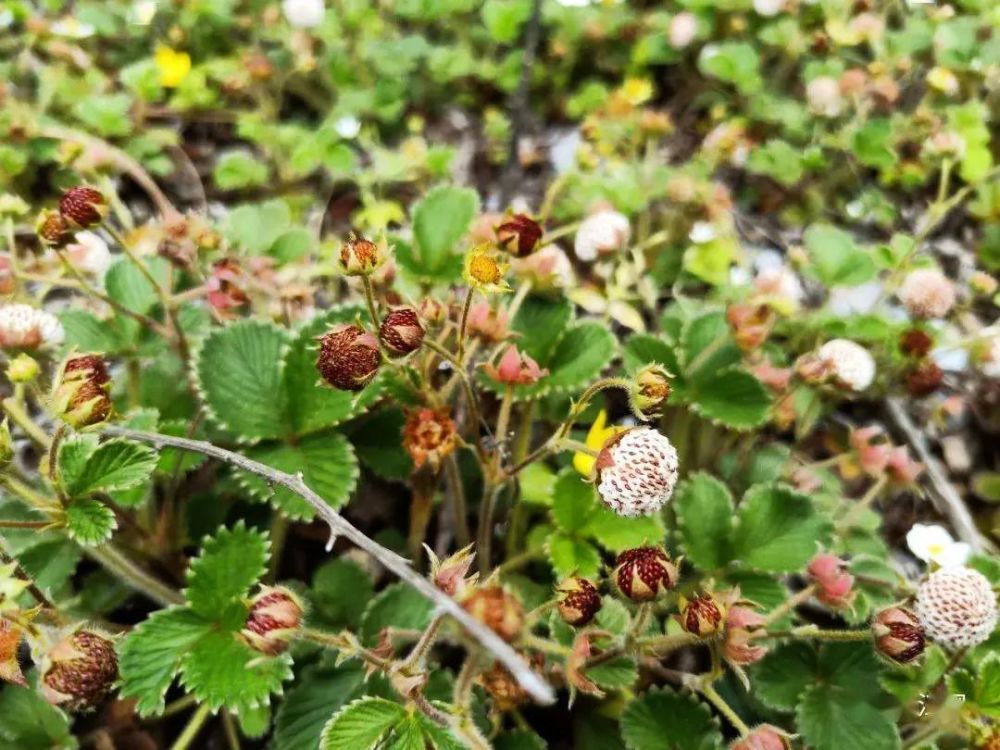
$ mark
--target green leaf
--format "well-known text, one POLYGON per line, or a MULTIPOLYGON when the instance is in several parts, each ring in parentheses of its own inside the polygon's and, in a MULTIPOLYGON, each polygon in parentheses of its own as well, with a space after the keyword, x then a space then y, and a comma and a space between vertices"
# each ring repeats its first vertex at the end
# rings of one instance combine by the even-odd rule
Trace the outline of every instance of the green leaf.
POLYGON ((621 718, 621 733, 629 750, 712 750, 722 746, 722 737, 717 724, 708 708, 691 696, 678 693, 668 688, 653 689, 628 704, 621 718))
POLYGON ((60 750, 79 747, 71 732, 68 716, 45 701, 39 690, 6 684, 0 692, 0 748, 7 750, 60 750))
POLYGON ((576 391, 599 377, 602 371, 616 353, 616 339, 608 329, 596 323, 583 323, 568 328, 557 343, 548 361, 540 363, 551 371, 534 386, 519 386, 515 392, 521 398, 550 392, 559 393, 576 391))
POLYGON ((275 718, 274 743, 275 750, 314 750, 318 747, 321 733, 329 718, 354 696, 363 683, 364 671, 360 665, 347 664, 332 670, 310 669, 303 672, 285 696, 275 718))
POLYGON ((698 66, 702 73, 733 84, 743 94, 751 94, 759 90, 763 83, 760 71, 760 57, 755 48, 746 42, 724 42, 726 43, 708 45, 703 48, 698 60, 698 66))
POLYGON ((717 286, 725 284, 729 278, 730 268, 739 255, 740 247, 735 237, 730 234, 724 234, 704 242, 690 244, 685 250, 682 259, 682 266, 684 270, 705 282, 717 286))
POLYGON ((581 533, 591 538, 610 551, 617 553, 629 548, 658 543, 663 540, 666 532, 664 523, 660 514, 638 517, 627 517, 619 516, 595 497, 595 510, 590 515, 581 533))
POLYGON ((842 694, 833 697, 822 685, 814 685, 807 690, 799 703, 797 711, 797 727, 806 743, 815 750, 843 750, 847 748, 863 748, 867 750, 899 750, 901 744, 897 729, 892 719, 869 704, 842 694))
POLYGON ((978 670, 978 677, 974 697, 975 704, 982 712, 996 720, 1000 720, 1000 654, 993 652, 986 657, 980 664, 978 670))
POLYGON ((868 121, 852 137, 851 149, 855 157, 864 165, 881 169, 889 169, 897 162, 898 158, 891 146, 892 129, 889 118, 876 118, 868 121))
POLYGON ((282 381, 282 360, 287 342, 284 332, 272 324, 254 320, 243 320, 209 332, 196 353, 194 367, 205 408, 212 421, 241 440, 248 441, 282 436, 288 428, 285 418, 286 399, 282 381))
POLYGON ((357 307, 349 306, 332 309, 314 318, 296 332, 283 359, 282 379, 287 401, 289 427, 299 435, 331 427, 353 417, 369 406, 377 397, 380 390, 378 378, 359 394, 342 391, 320 384, 316 364, 317 353, 315 339, 335 324, 355 321, 363 311, 357 307))
POLYGON ((782 139, 773 139, 768 141, 761 147, 756 148, 751 151, 747 164, 748 171, 766 175, 787 187, 791 187, 800 181, 804 173, 801 152, 782 139))
POLYGON ((291 213, 286 201, 279 199, 274 199, 262 203, 242 205, 231 210, 227 216, 224 232, 229 240, 235 245, 244 247, 251 255, 264 254, 291 225, 291 213))
POLYGON ((553 568, 557 575, 562 578, 572 575, 577 575, 588 578, 596 576, 600 570, 601 562, 598 552, 590 543, 577 537, 570 536, 562 532, 555 532, 549 536, 546 542, 546 550, 553 568))
POLYGON ((699 414, 734 429, 744 430, 759 426, 769 418, 773 400, 766 387, 753 374, 735 367, 702 377, 690 383, 685 395, 699 414))
POLYGON ((213 178, 217 186, 222 190, 232 190, 263 185, 268 181, 268 169, 266 163, 249 153, 241 151, 231 151, 220 156, 213 171, 213 178))
POLYGON ((588 669, 586 675, 600 687, 609 690, 620 690, 632 687, 638 678, 638 668, 634 658, 626 656, 621 656, 588 669))
POLYGON ((116 438, 104 442, 92 450, 93 443, 67 440, 60 452, 59 462, 61 480, 65 491, 69 496, 78 498, 98 492, 108 492, 126 490, 146 482, 158 464, 158 455, 153 448, 120 438, 116 438), (68 447, 70 451, 64 460, 63 453, 68 447))
POLYGON ((403 480, 410 476, 413 469, 413 461, 400 440, 387 439, 387 436, 401 436, 406 419, 402 409, 388 406, 354 420, 342 428, 352 444, 359 459, 379 477, 392 480, 403 480))
POLYGON ((77 499, 69 504, 65 510, 65 517, 68 535, 76 541, 85 546, 94 546, 110 538, 118 525, 114 513, 105 505, 96 499, 77 499))
POLYGON ((323 730, 319 746, 319 750, 341 750, 346 747, 355 750, 367 750, 376 746, 379 741, 394 726, 406 716, 406 709, 399 704, 377 697, 367 697, 351 703, 340 710, 331 718, 323 730))
POLYGON ((83 351, 110 353, 117 351, 124 346, 112 321, 101 320, 92 313, 86 310, 76 309, 67 309, 60 312, 58 316, 65 332, 65 342, 67 346, 83 351))
POLYGON ((573 305, 566 297, 529 296, 524 301, 510 325, 511 331, 521 334, 516 343, 518 349, 540 362, 547 362, 554 348, 573 316, 573 305))
POLYGON ((241 521, 231 529, 221 528, 214 537, 205 539, 200 555, 189 566, 185 595, 192 609, 205 618, 217 619, 233 600, 244 597, 264 572, 269 558, 270 546, 266 535, 248 528, 241 521))
POLYGON ((106 272, 104 282, 106 291, 109 296, 124 307, 136 313, 143 314, 148 314, 159 301, 157 291, 142 272, 128 258, 122 258, 110 266, 106 272))
POLYGON ((675 492, 674 505, 678 519, 681 546, 688 560, 705 572, 713 571, 725 565, 731 558, 730 552, 733 529, 733 499, 728 489, 722 482, 707 474, 698 472, 682 482, 675 492))
POLYGON ((682 370, 673 347, 661 338, 648 334, 634 334, 627 339, 623 351, 623 360, 626 367, 629 371, 635 371, 648 363, 658 363, 664 366, 673 374, 680 375, 682 370))
POLYGON ((815 648, 805 642, 793 642, 780 645, 774 649, 758 664, 753 668, 752 679, 754 694, 768 706, 777 710, 794 711, 802 694, 815 682, 818 669, 818 655, 815 648))
POLYGON ((384 628, 390 627, 409 629, 423 629, 430 621, 434 606, 429 600, 413 588, 402 583, 397 583, 386 587, 370 602, 363 615, 360 631, 361 638, 365 643, 374 644, 384 628))
POLYGON ((356 629, 369 602, 374 597, 374 587, 370 576, 359 564, 347 558, 342 557, 329 561, 318 568, 313 575, 311 593, 315 612, 334 627, 356 629))
POLYGON ((479 196, 473 189, 450 186, 439 186, 429 191, 414 207, 412 217, 416 256, 421 273, 433 275, 446 265, 457 243, 461 240, 479 209, 479 196))
POLYGON ((582 477, 571 466, 562 470, 556 480, 553 497, 552 514, 560 528, 567 532, 573 532, 582 529, 592 512, 596 509, 594 486, 584 481, 582 477))
POLYGON ((161 713, 164 707, 164 696, 181 664, 183 657, 193 645, 207 633, 212 626, 203 619, 186 607, 173 607, 154 613, 129 634, 118 646, 121 680, 120 697, 137 699, 136 709, 141 717, 161 713))
POLYGON ((486 0, 481 11, 484 25, 493 40, 502 44, 507 44, 516 40, 522 25, 526 22, 531 14, 532 4, 526 0, 486 0))
POLYGON ((681 339, 681 349, 683 373, 686 378, 697 379, 699 375, 711 376, 742 361, 742 354, 732 337, 724 312, 712 310, 692 318, 683 325, 681 339))
POLYGON ((286 654, 277 657, 265 659, 240 639, 237 634, 223 630, 212 630, 194 644, 183 660, 181 682, 187 690, 214 710, 223 706, 238 712, 268 701, 270 695, 280 693, 282 682, 292 677, 290 657, 286 654))
POLYGON ((790 572, 800 570, 812 557, 829 533, 829 522, 818 514, 807 496, 780 485, 759 485, 750 489, 739 507, 734 538, 734 557, 751 567, 772 572, 790 572))
POLYGON ((809 226, 804 233, 804 243, 812 263, 810 268, 827 287, 840 285, 856 286, 872 279, 877 272, 874 263, 868 254, 857 247, 851 235, 831 225, 819 223, 809 226))
MULTIPOLYGON (((286 443, 263 443, 243 451, 248 457, 279 470, 291 473, 302 472, 305 483, 320 495, 335 510, 347 503, 356 484, 360 472, 353 448, 344 435, 334 432, 312 434, 294 445, 286 443)), ((255 498, 270 502, 293 520, 313 519, 316 511, 302 498, 285 487, 277 486, 271 487, 258 475, 239 471, 240 481, 255 498)))

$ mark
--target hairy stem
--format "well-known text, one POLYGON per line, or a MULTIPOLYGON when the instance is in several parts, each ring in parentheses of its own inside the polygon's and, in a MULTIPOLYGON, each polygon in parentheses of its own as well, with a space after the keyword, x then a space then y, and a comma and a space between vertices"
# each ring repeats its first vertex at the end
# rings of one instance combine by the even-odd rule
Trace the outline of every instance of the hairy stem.
POLYGON ((181 734, 171 747, 171 750, 186 750, 190 747, 211 714, 210 706, 206 703, 199 706, 188 722, 181 734))
POLYGON ((98 547, 82 547, 84 553, 132 588, 164 607, 185 603, 184 597, 177 591, 171 588, 140 568, 113 545, 106 543, 98 547))

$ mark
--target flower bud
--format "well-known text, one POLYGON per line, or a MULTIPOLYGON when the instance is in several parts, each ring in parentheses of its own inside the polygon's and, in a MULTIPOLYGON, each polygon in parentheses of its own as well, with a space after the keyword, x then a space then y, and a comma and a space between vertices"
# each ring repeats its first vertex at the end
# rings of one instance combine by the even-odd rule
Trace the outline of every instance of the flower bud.
POLYGON ((725 607, 720 601, 710 594, 701 594, 690 600, 680 597, 680 612, 677 616, 677 620, 685 631, 701 638, 706 638, 717 633, 722 629, 725 615, 725 607))
POLYGON ((538 249, 543 233, 543 228, 538 222, 525 214, 520 213, 509 216, 495 228, 498 244, 515 257, 521 258, 532 254, 538 249))
POLYGON ((739 666, 746 666, 761 660, 767 654, 767 648, 763 646, 752 645, 752 641, 756 631, 766 626, 767 622, 764 617, 743 604, 737 604, 729 609, 726 616, 725 637, 723 645, 723 653, 726 660, 732 664, 739 666))
POLYGON ((501 586, 494 585, 480 587, 471 593, 462 604, 468 613, 491 629, 506 642, 512 642, 520 636, 524 626, 524 612, 521 603, 512 595, 506 592, 501 586))
POLYGON ((407 355, 420 348, 425 333, 415 310, 409 307, 403 307, 391 311, 384 316, 379 331, 379 337, 382 344, 391 356, 400 357, 407 355))
POLYGON ((617 558, 613 576, 616 587, 624 596, 635 602, 651 601, 675 586, 678 578, 678 569, 661 547, 640 547, 623 551, 617 558))
POLYGON ((8 379, 13 383, 27 383, 33 381, 38 375, 40 371, 39 365, 32 357, 25 353, 20 353, 9 362, 6 372, 8 379))
POLYGON ((602 604, 599 592, 591 582, 583 578, 573 576, 561 582, 556 589, 558 596, 558 611, 564 622, 574 627, 581 627, 587 625, 594 617, 601 608, 602 604))
POLYGON ((648 421, 658 416, 667 402, 672 390, 671 381, 672 375, 663 365, 652 363, 643 367, 636 375, 629 391, 629 403, 631 410, 637 419, 648 421))
POLYGON ((52 406, 55 413, 68 424, 77 429, 98 424, 106 420, 110 416, 112 409, 112 402, 109 394, 111 381, 105 362, 99 354, 89 353, 68 356, 61 367, 52 396, 52 406))
POLYGON ((35 231, 42 244, 50 247, 61 248, 65 246, 73 239, 74 233, 63 216, 59 213, 54 211, 43 211, 36 222, 35 231))
POLYGON ((290 641, 301 627, 304 610, 300 599, 291 591, 284 587, 264 586, 249 603, 249 611, 243 628, 240 633, 245 642, 254 650, 270 656, 277 655, 287 650, 290 641))
POLYGON ((431 566, 430 579, 437 588, 454 598, 462 596, 471 587, 475 586, 478 580, 478 574, 467 575, 476 554, 472 551, 473 545, 470 544, 441 561, 428 546, 424 544, 431 566))
POLYGON ((80 628, 69 634, 45 655, 41 670, 41 689, 45 699, 54 705, 62 706, 72 711, 93 709, 103 700, 118 677, 118 661, 113 641, 109 637, 91 630, 80 628))
POLYGON ((786 750, 789 746, 787 733, 775 727, 765 724, 754 728, 750 733, 731 744, 729 750, 786 750))
POLYGON ((367 276, 372 274, 382 266, 388 257, 388 248, 384 241, 376 243, 361 237, 352 236, 340 248, 338 259, 338 267, 343 274, 351 276, 367 276))
POLYGON ((485 373, 491 378, 505 385, 531 385, 548 374, 549 370, 540 368, 535 360, 525 353, 519 352, 512 343, 506 350, 497 366, 489 363, 483 368, 485 373))
POLYGON ((344 323, 331 328, 328 332, 319 337, 319 352, 316 363, 317 369, 325 381, 335 388, 348 391, 360 391, 376 376, 380 363, 380 354, 378 342, 373 335, 365 331, 358 325, 344 323))
POLYGON ((101 224, 108 211, 108 204, 102 193, 96 189, 85 186, 75 186, 64 192, 59 201, 59 212, 70 228, 85 229, 101 224))
POLYGON ((808 567, 809 575, 816 586, 816 598, 831 608, 838 609, 849 607, 854 597, 853 585, 854 577, 846 572, 844 562, 838 557, 828 554, 821 554, 812 559, 808 567))
POLYGON ((891 607, 877 613, 872 622, 872 631, 877 652, 894 662, 904 664, 912 661, 921 655, 925 648, 925 633, 916 615, 908 610, 900 607, 891 607))

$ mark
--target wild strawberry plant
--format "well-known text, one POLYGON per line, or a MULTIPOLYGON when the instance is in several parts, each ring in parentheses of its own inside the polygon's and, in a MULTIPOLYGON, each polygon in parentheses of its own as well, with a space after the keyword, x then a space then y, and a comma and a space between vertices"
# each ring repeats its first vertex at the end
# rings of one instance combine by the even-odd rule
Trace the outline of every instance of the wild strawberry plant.
POLYGON ((0 1, 0 223, 0 346, 4 361, 0 445, 0 747, 353 748, 903 749, 995 748, 1000 741, 997 524, 1000 338, 997 328, 1000 208, 995 129, 1000 18, 991 3, 798 3, 792 0, 650 3, 514 0, 326 4, 319 0, 40 4, 0 1))

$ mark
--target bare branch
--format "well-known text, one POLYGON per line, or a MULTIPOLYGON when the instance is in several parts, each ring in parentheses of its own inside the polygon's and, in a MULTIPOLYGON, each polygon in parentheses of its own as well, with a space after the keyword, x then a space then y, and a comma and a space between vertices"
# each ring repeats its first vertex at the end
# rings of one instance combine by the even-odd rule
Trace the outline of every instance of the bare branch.
POLYGON ((260 476, 271 483, 285 487, 304 499, 329 526, 334 536, 344 536, 434 603, 440 612, 450 615, 461 624, 466 631, 508 669, 526 692, 539 703, 548 704, 555 702, 554 691, 514 650, 495 633, 473 617, 459 604, 410 567, 409 561, 377 543, 337 513, 314 491, 303 480, 301 474, 291 475, 207 442, 110 426, 104 429, 105 434, 126 438, 159 446, 168 446, 209 456, 260 476))

